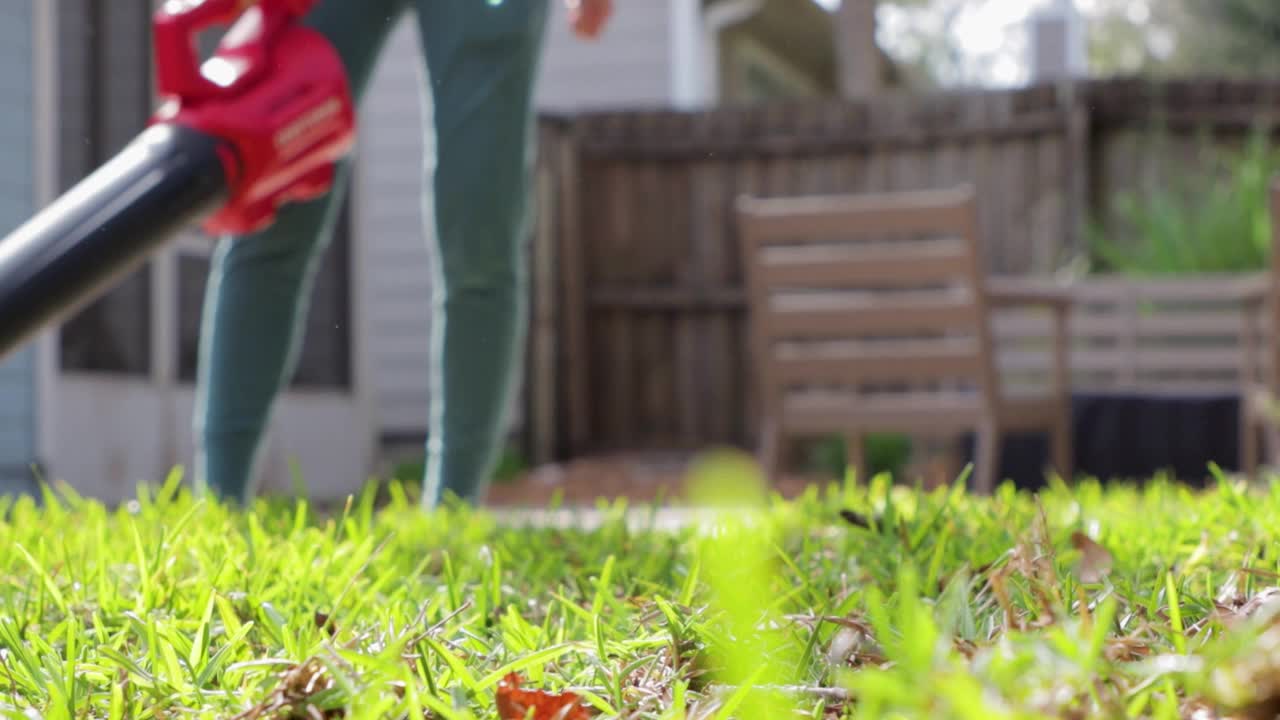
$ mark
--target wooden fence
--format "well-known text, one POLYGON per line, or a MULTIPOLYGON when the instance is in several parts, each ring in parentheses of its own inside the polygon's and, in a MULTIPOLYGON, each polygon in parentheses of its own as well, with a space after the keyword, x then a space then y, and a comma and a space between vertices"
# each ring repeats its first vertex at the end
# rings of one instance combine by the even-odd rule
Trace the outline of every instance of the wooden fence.
MULTIPOLYGON (((1256 123, 1273 123, 1280 82, 1143 82, 1121 79, 1006 91, 891 97, 869 103, 821 102, 718 109, 702 112, 636 111, 544 118, 541 130, 539 225, 533 244, 533 311, 527 371, 526 432, 533 457, 539 461, 613 449, 690 448, 716 444, 749 445, 754 439, 752 366, 746 342, 741 272, 732 204, 737 196, 904 190, 973 183, 980 195, 980 220, 988 269, 999 274, 1034 275, 1048 272, 1083 251, 1083 219, 1104 212, 1106 198, 1164 175, 1197 169, 1206 137, 1211 147, 1238 146, 1256 123)), ((1201 349, 1165 353, 1077 347, 1073 356, 1081 383, 1109 372, 1119 381, 1142 382, 1175 369, 1190 387, 1223 387, 1228 375, 1186 376, 1194 368, 1223 370, 1234 349, 1209 339, 1201 349)), ((1140 347, 1143 333, 1162 322, 1137 313, 1081 320, 1083 329, 1115 325, 1112 341, 1140 347)), ((1081 288, 1091 302, 1148 290, 1092 280, 1081 288)), ((1015 351, 1006 362, 1011 374, 1024 362, 1015 351)))

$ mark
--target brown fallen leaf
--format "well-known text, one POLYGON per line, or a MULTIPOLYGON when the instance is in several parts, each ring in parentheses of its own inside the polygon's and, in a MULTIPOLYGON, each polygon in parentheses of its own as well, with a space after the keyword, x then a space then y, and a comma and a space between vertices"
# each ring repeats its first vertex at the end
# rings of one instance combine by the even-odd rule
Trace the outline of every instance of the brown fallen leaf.
POLYGON ((316 627, 325 631, 332 639, 336 634, 336 626, 329 615, 320 611, 315 611, 314 616, 314 622, 316 627))
POLYGON ((1099 582, 1110 572, 1113 562, 1112 555, 1107 549, 1079 531, 1074 531, 1071 537, 1073 547, 1082 552, 1082 556, 1076 567, 1077 578, 1083 583, 1094 583, 1099 582))
POLYGON ((587 708, 578 704, 579 699, 577 695, 569 692, 553 694, 538 690, 526 690, 521 688, 522 678, 515 672, 507 674, 499 683, 496 693, 496 703, 500 720, 588 720, 591 716, 587 708))
POLYGON ((1208 619, 1216 619, 1228 628, 1234 628, 1244 621, 1264 612, 1274 619, 1274 613, 1280 600, 1280 587, 1267 587, 1258 591, 1251 597, 1246 597, 1238 592, 1224 593, 1214 600, 1214 609, 1208 619))

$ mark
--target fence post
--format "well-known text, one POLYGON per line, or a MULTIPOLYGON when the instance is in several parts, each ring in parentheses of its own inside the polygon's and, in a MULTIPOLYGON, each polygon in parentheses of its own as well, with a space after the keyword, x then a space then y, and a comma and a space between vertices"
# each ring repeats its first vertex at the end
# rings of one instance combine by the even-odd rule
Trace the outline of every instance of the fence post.
POLYGON ((1082 81, 1068 80, 1060 83, 1060 103, 1066 118, 1066 136, 1064 146, 1065 179, 1064 228, 1066 237, 1063 249, 1088 256, 1086 226, 1092 203, 1091 130, 1091 119, 1086 96, 1088 88, 1082 81))
POLYGON ((586 269, 581 236, 580 120, 573 118, 561 132, 557 143, 559 246, 559 273, 563 281, 559 284, 562 292, 560 299, 564 332, 562 374, 566 391, 567 429, 567 445, 565 449, 571 458, 585 449, 589 440, 590 410, 588 399, 590 376, 587 335, 587 305, 585 293, 586 269))
POLYGON ((544 121, 539 125, 535 190, 535 225, 532 231, 530 301, 530 330, 527 342, 529 355, 526 365, 529 369, 525 382, 525 439, 529 462, 536 466, 553 461, 557 445, 557 341, 556 302, 557 274, 555 270, 556 243, 558 228, 556 183, 560 129, 556 121, 544 121))

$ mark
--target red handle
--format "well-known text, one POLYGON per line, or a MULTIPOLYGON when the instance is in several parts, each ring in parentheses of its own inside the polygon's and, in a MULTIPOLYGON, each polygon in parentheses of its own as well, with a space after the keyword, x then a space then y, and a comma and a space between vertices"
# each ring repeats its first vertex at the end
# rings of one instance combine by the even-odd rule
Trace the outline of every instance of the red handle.
POLYGON ((223 207, 203 223, 210 234, 253 232, 270 224, 282 204, 321 197, 333 184, 335 164, 354 145, 356 116, 345 66, 337 50, 322 33, 299 22, 318 0, 168 0, 154 20, 158 83, 163 99, 150 122, 182 124, 223 140, 220 149, 230 197, 223 207), (200 30, 231 23, 214 56, 201 67, 194 41, 200 30))
POLYGON ((317 0, 167 0, 153 17, 153 35, 156 57, 158 90, 162 95, 178 97, 188 101, 204 99, 226 91, 230 83, 216 82, 203 74, 196 46, 196 37, 203 30, 236 24, 236 28, 222 40, 223 48, 235 47, 239 56, 248 61, 243 68, 246 72, 233 78, 237 84, 253 79, 268 66, 262 61, 265 47, 278 31, 311 9, 317 0))

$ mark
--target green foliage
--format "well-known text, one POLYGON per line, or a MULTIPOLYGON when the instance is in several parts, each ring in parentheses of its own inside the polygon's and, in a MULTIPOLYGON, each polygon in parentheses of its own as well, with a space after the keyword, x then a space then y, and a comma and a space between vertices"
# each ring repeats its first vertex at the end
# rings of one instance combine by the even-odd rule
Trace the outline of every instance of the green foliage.
MULTIPOLYGON (((1280 3, 1267 0, 1092 0, 1077 3, 1088 25, 1087 52, 1090 73, 1100 76, 1138 74, 1150 77, 1176 75, 1235 75, 1268 76, 1280 71, 1280 3)), ((1011 25, 999 29, 1008 41, 993 49, 963 52, 954 29, 961 12, 983 13, 993 0, 880 0, 880 21, 885 29, 878 33, 879 41, 898 66, 897 73, 908 78, 912 87, 924 88, 989 79, 998 54, 1007 56, 1010 48, 1025 40, 1025 26, 1011 25)))
MULTIPOLYGON (((1133 0, 1095 0, 1085 19, 1088 23, 1088 63, 1091 73, 1102 76, 1118 74, 1139 74, 1152 77, 1190 71, 1186 38, 1194 25, 1190 22, 1190 6, 1203 0, 1165 0, 1143 3, 1141 10, 1136 10, 1133 0)), ((1195 69, 1202 72, 1210 69, 1204 66, 1195 69)))
POLYGON ((1149 190, 1120 192, 1110 200, 1116 220, 1106 225, 1095 219, 1089 227, 1089 239, 1101 271, 1138 275, 1159 275, 1253 271, 1266 268, 1271 253, 1272 239, 1269 200, 1270 185, 1280 164, 1280 155, 1263 132, 1254 132, 1241 150, 1212 150, 1204 154, 1212 159, 1207 170, 1191 174, 1163 173, 1160 182, 1149 190))
POLYGON ((1270 75, 1280 70, 1280 4, 1270 0, 1150 0, 1140 3, 1129 0, 1091 0, 1087 9, 1084 2, 1076 3, 1084 10, 1088 28, 1088 56, 1090 72, 1096 75, 1139 74, 1149 77, 1177 75, 1247 75, 1256 77, 1270 75))
POLYGON ((1184 61, 1189 65, 1263 75, 1280 72, 1280 4, 1272 0, 1182 0, 1181 4, 1186 6, 1188 20, 1182 38, 1184 49, 1184 61))
MULTIPOLYGON (((890 433, 871 433, 864 440, 864 450, 869 476, 885 473, 898 477, 903 476, 913 448, 910 438, 906 435, 890 433)), ((842 478, 847 474, 847 443, 843 437, 830 437, 810 444, 807 456, 807 464, 809 471, 829 477, 842 478)))

